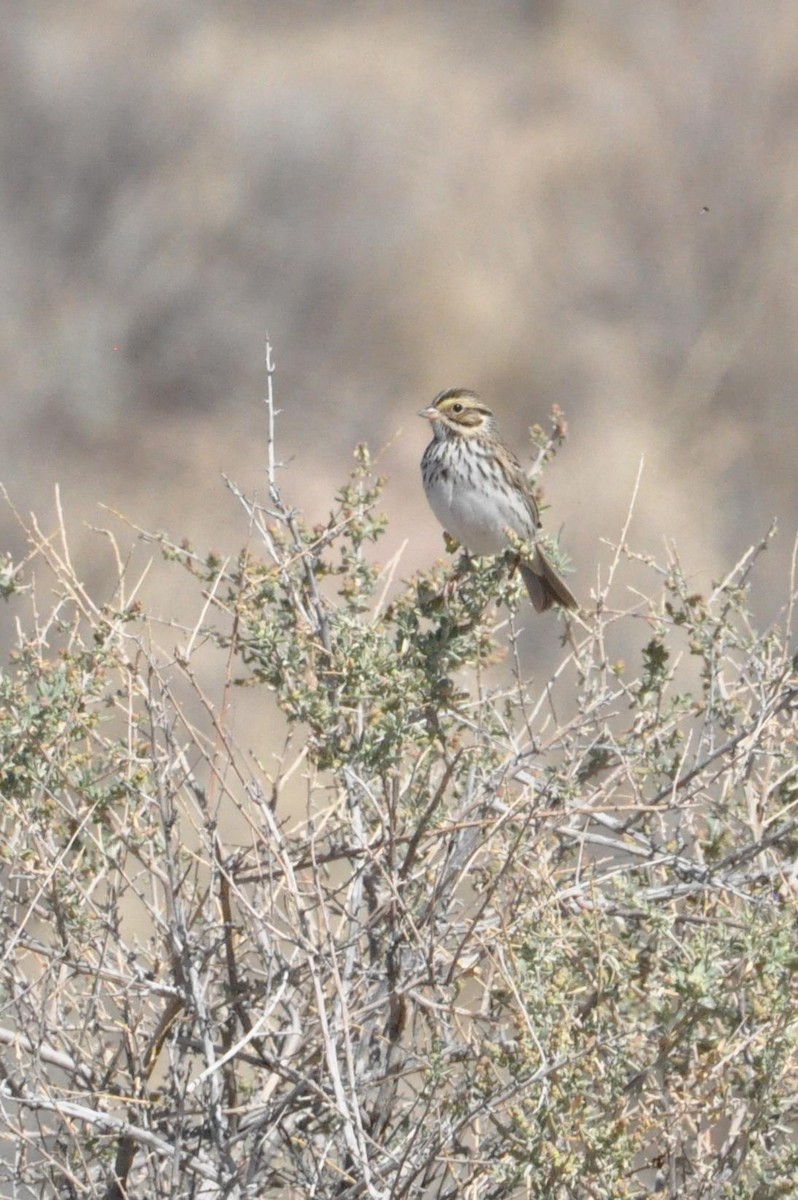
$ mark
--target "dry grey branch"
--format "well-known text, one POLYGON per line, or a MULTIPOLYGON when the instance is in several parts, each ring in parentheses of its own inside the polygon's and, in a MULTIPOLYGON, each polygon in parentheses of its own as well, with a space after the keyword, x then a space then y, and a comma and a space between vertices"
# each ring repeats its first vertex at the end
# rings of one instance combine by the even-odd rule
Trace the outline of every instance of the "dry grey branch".
MULTIPOLYGON (((454 589, 439 566, 408 582, 373 558, 386 523, 377 510, 380 488, 363 447, 324 527, 309 528, 280 490, 269 351, 267 506, 231 487, 246 513, 250 543, 240 554, 204 555, 163 535, 141 535, 195 581, 197 617, 152 618, 139 601, 142 573, 105 532, 120 576, 112 603, 99 604, 75 576, 64 517, 54 538, 30 524, 27 563, 10 573, 19 637, 0 677, 1 801, 0 1188, 27 1196, 181 1197, 588 1197, 789 1195, 796 1170, 796 855, 798 823, 796 673, 789 623, 758 632, 746 595, 760 545, 705 596, 690 591, 674 554, 650 565, 651 594, 623 603, 614 581, 628 548, 631 512, 597 590, 596 610, 574 627, 550 678, 524 677, 517 580, 501 563, 475 560, 454 589), (247 701, 258 715, 258 745, 243 741, 235 713, 247 701), (627 628, 636 636, 633 662, 613 661, 608 649, 627 628)), ((557 446, 554 436, 541 445, 540 467, 557 446)))

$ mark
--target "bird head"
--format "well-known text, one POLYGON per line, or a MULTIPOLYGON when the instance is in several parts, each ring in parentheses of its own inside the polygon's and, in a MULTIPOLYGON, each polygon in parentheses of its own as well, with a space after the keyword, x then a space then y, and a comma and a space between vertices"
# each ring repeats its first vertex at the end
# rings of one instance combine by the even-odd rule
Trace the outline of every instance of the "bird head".
POLYGON ((492 425, 493 415, 491 411, 472 390, 462 388, 454 388, 445 390, 438 394, 430 406, 422 410, 419 414, 431 422, 436 437, 445 436, 447 432, 469 437, 485 432, 492 425))

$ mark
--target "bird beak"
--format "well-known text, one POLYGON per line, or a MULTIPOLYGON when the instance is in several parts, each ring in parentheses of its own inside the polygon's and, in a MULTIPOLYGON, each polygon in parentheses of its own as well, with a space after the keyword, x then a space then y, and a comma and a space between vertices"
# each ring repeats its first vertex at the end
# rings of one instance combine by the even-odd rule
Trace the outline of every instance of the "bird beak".
POLYGON ((433 406, 428 406, 420 411, 417 415, 430 421, 433 422, 440 419, 440 412, 433 406))

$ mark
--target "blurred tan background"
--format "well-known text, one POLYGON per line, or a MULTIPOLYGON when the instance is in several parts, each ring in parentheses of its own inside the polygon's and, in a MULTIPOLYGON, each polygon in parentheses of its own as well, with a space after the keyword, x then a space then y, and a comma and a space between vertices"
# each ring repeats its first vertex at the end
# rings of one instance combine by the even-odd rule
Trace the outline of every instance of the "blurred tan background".
MULTIPOLYGON (((442 552, 441 537, 421 494, 417 465, 428 433, 415 412, 444 386, 471 385, 494 402, 509 440, 523 453, 527 427, 558 402, 567 412, 572 436, 545 480, 549 530, 559 530, 577 569, 571 585, 585 599, 623 524, 641 454, 647 461, 631 541, 656 555, 671 536, 698 589, 726 571, 778 515, 781 531, 760 572, 755 598, 762 621, 773 619, 784 600, 796 521, 798 25, 794 0, 671 0, 666 5, 614 0, 349 4, 179 0, 8 0, 0 49, 2 399, 4 432, 0 476, 18 506, 52 522, 54 482, 59 481, 80 569, 99 586, 109 565, 83 522, 107 524, 97 501, 119 508, 138 523, 232 553, 244 541, 244 519, 219 480, 222 470, 249 490, 263 487, 266 332, 274 345, 286 489, 313 518, 324 517, 358 440, 369 440, 391 482, 384 502, 393 522, 383 558, 410 537, 399 572, 406 575, 442 552)), ((4 512, 2 546, 19 552, 19 534, 4 512)))

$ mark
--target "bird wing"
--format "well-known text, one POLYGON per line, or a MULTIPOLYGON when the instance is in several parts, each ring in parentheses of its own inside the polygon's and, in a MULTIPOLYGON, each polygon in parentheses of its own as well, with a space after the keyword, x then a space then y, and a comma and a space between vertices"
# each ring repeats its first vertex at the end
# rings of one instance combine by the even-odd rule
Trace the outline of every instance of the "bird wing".
POLYGON ((540 518, 538 506, 530 487, 528 479, 515 455, 509 448, 502 444, 498 457, 504 472, 510 484, 515 487, 522 493, 536 529, 540 527, 540 518))

